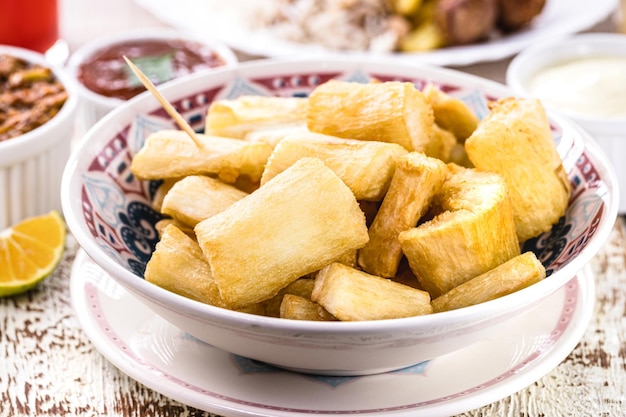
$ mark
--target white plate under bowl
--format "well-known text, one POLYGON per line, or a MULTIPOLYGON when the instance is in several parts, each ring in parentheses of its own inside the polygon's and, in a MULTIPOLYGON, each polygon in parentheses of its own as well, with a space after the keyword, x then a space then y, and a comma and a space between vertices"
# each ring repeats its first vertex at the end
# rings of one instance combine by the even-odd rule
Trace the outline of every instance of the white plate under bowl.
POLYGON ((592 315, 595 299, 594 277, 588 268, 580 272, 571 281, 533 309, 513 318, 497 337, 478 342, 460 350, 402 370, 378 375, 351 377, 333 377, 302 374, 283 370, 225 352, 192 337, 162 319, 120 286, 80 250, 74 263, 71 275, 71 298, 76 315, 87 335, 98 350, 124 373, 157 392, 193 407, 226 416, 246 416, 301 417, 314 414, 320 416, 447 416, 471 410, 501 399, 518 391, 542 377, 564 360, 580 340, 592 315))

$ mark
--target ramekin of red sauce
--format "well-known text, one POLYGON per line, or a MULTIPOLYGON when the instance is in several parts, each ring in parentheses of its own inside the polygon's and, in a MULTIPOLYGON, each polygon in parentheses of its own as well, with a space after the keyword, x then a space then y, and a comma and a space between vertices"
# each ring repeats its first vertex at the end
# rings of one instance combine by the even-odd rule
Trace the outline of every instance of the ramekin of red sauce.
POLYGON ((151 29, 134 31, 98 39, 84 45, 72 54, 68 63, 68 71, 76 79, 81 97, 80 121, 85 131, 106 114, 124 101, 130 99, 146 90, 124 61, 124 55, 132 61, 157 85, 191 73, 213 69, 219 67, 236 65, 238 61, 233 51, 222 42, 199 35, 170 30, 155 30, 151 29))

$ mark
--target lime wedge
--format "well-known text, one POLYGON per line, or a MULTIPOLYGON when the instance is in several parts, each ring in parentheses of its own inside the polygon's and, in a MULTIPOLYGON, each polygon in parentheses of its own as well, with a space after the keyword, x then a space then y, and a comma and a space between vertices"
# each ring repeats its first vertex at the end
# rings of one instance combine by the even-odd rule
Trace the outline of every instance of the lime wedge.
POLYGON ((23 293, 31 289, 53 272, 60 261, 64 252, 66 233, 65 224, 60 214, 56 211, 52 211, 45 215, 28 218, 19 223, 0 232, 0 297, 23 293))

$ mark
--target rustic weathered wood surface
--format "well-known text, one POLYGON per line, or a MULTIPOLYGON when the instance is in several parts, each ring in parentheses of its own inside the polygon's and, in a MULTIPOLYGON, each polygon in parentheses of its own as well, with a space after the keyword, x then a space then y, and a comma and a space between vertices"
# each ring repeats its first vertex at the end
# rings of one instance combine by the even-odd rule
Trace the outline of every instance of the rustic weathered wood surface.
MULTIPOLYGON (((25 295, 0 300, 0 417, 51 416, 214 416, 170 399, 144 386, 122 373, 99 353, 81 329, 70 303, 69 282, 71 266, 77 250, 76 242, 70 235, 63 260, 56 271, 35 290, 25 295)), ((511 396, 476 410, 465 413, 462 417, 501 416, 546 417, 551 416, 625 416, 626 412, 626 226, 624 218, 620 217, 604 247, 591 263, 595 278, 597 297, 594 315, 580 343, 563 362, 541 379, 511 396)))
MULTIPOLYGON (((144 386, 121 372, 98 352, 80 327, 70 302, 69 282, 72 263, 78 248, 73 238, 69 236, 63 261, 54 273, 35 290, 27 294, 0 300, 0 417, 45 416, 214 416, 170 399, 144 386)), ((546 417, 555 416, 626 416, 626 222, 620 216, 609 239, 591 264, 595 276, 597 300, 593 317, 580 343, 562 363, 541 379, 511 396, 476 410, 464 413, 462 417, 499 416, 546 417)), ((62 13, 62 32, 73 50, 82 43, 105 33, 113 33, 131 28, 163 25, 128 0, 112 0, 104 2, 73 0, 60 0, 62 13)), ((507 60, 494 63, 478 64, 460 69, 503 82, 507 60)), ((608 20, 594 29, 598 31, 613 30, 608 20)))

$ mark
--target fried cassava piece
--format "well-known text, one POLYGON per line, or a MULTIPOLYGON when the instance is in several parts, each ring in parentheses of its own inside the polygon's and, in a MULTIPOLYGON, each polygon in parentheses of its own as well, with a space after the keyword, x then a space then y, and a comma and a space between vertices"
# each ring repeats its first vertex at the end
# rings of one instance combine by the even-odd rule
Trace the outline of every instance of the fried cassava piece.
POLYGON ((520 99, 508 98, 492 103, 489 115, 481 121, 477 128, 466 141, 465 146, 469 158, 476 168, 486 171, 497 172, 505 178, 510 192, 518 237, 521 242, 547 231, 564 215, 570 197, 571 187, 567 174, 556 148, 548 119, 541 102, 535 99, 520 99))
POLYGON ((138 153, 132 159, 131 170, 138 179, 147 180, 174 178, 179 178, 190 175, 216 175, 223 181, 231 183, 236 181, 239 176, 247 176, 253 181, 258 181, 262 174, 264 166, 272 151, 272 146, 262 142, 249 142, 230 138, 197 134, 203 146, 197 146, 185 131, 171 130, 161 130, 148 136, 144 144, 138 153))
POLYGON ((329 313, 320 305, 308 299, 287 293, 284 297, 280 306, 280 317, 283 318, 295 320, 324 321, 334 321, 338 320, 329 313))
POLYGON ((261 185, 303 157, 314 157, 321 160, 342 179, 354 194, 357 200, 381 201, 387 191, 396 167, 396 159, 408 152, 398 144, 373 141, 368 141, 344 139, 322 134, 307 132, 288 136, 277 144, 267 163, 261 179, 261 185))
POLYGON ((340 320, 345 321, 380 320, 429 314, 433 311, 430 304, 431 296, 426 292, 376 276, 364 272, 339 263, 333 263, 323 268, 318 274, 312 296, 312 300, 323 306, 329 313, 340 320))
POLYGON ((306 119, 308 100, 304 98, 243 95, 234 99, 222 99, 212 102, 208 110, 205 125, 205 132, 208 134, 243 139, 249 132, 261 129, 290 126, 304 124, 306 119))
POLYGON ((495 267, 520 253, 511 204, 506 183, 499 174, 458 167, 450 165, 450 173, 433 200, 433 204, 440 213, 431 220, 402 232, 398 236, 400 244, 412 270, 421 284, 433 297, 437 297, 468 280, 495 267))
POLYGON ((199 223, 194 229, 201 248, 210 265, 213 276, 223 298, 231 307, 235 308, 269 299, 291 282, 317 270, 339 258, 344 254, 362 247, 369 240, 365 217, 351 191, 321 160, 314 158, 303 158, 249 195, 238 201, 222 212, 199 223))
POLYGON ((467 104, 460 99, 449 95, 432 84, 427 84, 424 88, 423 92, 433 109, 436 124, 442 128, 452 133, 458 142, 463 143, 471 135, 478 125, 479 120, 475 113, 469 108, 467 104))
POLYGON ((432 199, 439 190, 445 179, 448 172, 446 165, 440 160, 428 157, 420 152, 411 152, 398 159, 397 166, 388 191, 369 229, 370 241, 359 251, 358 260, 359 266, 369 273, 383 277, 392 278, 396 275, 400 261, 403 255, 398 238, 399 233, 416 226, 419 220, 426 212, 430 206, 432 199))
POLYGON ((165 195, 161 207, 161 212, 192 228, 199 222, 220 212, 247 195, 247 193, 212 177, 197 175, 190 175, 176 182, 165 195))
POLYGON ((146 266, 144 276, 147 281, 180 295, 209 304, 221 307, 226 307, 211 273, 210 267, 196 241, 171 224, 164 228, 160 240, 157 244, 155 250, 146 266))
POLYGON ((446 311, 465 307, 481 303, 507 295, 540 281, 546 277, 546 272, 544 267, 533 252, 527 252, 513 258, 506 262, 456 287, 432 301, 433 312, 446 311))
POLYGON ((424 151, 431 145, 434 122, 433 110, 422 92, 409 82, 361 83, 332 80, 318 86, 310 95, 307 116, 307 126, 311 131, 345 138, 397 143, 410 151, 424 151))

